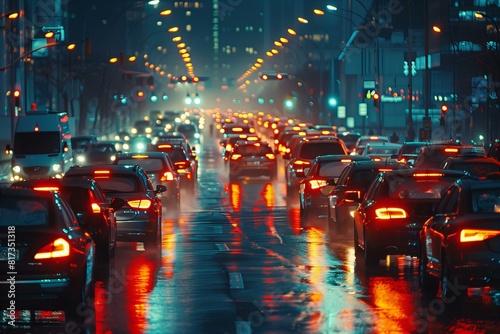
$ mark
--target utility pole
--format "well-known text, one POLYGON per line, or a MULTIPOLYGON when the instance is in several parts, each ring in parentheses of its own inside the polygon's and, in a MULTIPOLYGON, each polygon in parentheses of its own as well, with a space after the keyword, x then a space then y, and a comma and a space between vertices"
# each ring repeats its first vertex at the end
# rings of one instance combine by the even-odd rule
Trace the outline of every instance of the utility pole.
POLYGON ((409 17, 408 44, 409 64, 408 87, 408 125, 407 123, 408 130, 407 137, 407 141, 414 141, 415 135, 413 123, 412 106, 412 80, 413 64, 411 58, 413 53, 412 46, 412 15, 411 4, 412 0, 408 0, 409 12, 409 17))

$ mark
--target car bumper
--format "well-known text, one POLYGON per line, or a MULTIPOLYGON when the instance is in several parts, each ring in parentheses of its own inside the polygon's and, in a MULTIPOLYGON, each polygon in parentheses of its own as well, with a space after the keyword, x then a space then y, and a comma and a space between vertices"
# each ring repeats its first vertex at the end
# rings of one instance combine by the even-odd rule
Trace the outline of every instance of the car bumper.
POLYGON ((394 254, 401 254, 415 256, 420 256, 420 246, 419 235, 422 224, 416 224, 410 227, 403 227, 399 228, 393 225, 389 219, 387 222, 387 228, 367 229, 366 236, 372 246, 389 255, 394 254))

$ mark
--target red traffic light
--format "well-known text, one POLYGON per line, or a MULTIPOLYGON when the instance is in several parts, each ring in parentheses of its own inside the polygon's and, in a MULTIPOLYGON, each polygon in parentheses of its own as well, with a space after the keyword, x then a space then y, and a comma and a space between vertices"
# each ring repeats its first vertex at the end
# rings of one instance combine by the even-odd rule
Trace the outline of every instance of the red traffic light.
POLYGON ((376 91, 372 96, 374 100, 378 100, 380 97, 380 96, 376 91))
POLYGON ((13 95, 13 96, 17 98, 20 97, 20 90, 14 90, 13 95))
POLYGON ((263 80, 268 80, 269 79, 268 75, 264 74, 261 76, 262 81, 263 80))
POLYGON ((192 78, 192 82, 196 82, 195 83, 199 82, 200 78, 199 80, 199 77, 196 77, 196 76, 192 78))
POLYGON ((283 79, 283 75, 281 73, 277 73, 276 75, 276 79, 281 80, 283 79))
POLYGON ((188 77, 186 75, 182 75, 180 78, 181 81, 183 82, 187 82, 188 81, 188 77))
POLYGON ((446 113, 448 110, 448 106, 444 104, 441 106, 441 111, 442 113, 446 113))

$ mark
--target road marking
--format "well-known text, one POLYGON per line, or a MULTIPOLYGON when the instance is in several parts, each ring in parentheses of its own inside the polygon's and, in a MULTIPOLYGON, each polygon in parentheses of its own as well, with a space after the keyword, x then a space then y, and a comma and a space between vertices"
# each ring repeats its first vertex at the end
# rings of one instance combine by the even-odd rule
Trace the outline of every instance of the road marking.
POLYGON ((216 243, 218 244, 215 244, 217 248, 221 251, 229 251, 229 249, 226 244, 222 244, 216 243))
POLYGON ((230 289, 244 289, 244 286, 243 279, 240 273, 238 272, 231 272, 230 271, 229 276, 230 289))

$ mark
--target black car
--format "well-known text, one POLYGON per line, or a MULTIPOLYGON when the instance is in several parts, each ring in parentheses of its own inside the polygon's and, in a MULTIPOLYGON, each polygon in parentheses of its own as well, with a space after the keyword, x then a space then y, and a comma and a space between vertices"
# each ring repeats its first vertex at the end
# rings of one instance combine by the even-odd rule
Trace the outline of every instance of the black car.
POLYGON ((489 157, 495 158, 495 159, 500 161, 500 139, 496 139, 493 143, 488 150, 487 155, 489 157))
POLYGON ((146 249, 150 249, 155 250, 161 246, 162 204, 160 194, 166 191, 165 185, 157 185, 155 189, 143 168, 138 165, 95 165, 93 166, 72 166, 65 175, 65 178, 92 178, 101 186, 108 199, 117 197, 126 201, 126 204, 115 212, 117 224, 117 241, 136 241, 143 242, 146 249))
POLYGON ((464 171, 471 175, 476 177, 485 176, 488 174, 496 172, 500 172, 500 162, 494 158, 488 157, 473 155, 460 155, 453 157, 449 157, 442 163, 441 168, 444 169, 448 169, 464 171))
POLYGON ((11 188, 22 188, 33 189, 39 191, 57 191, 68 203, 75 214, 82 230, 89 233, 96 244, 96 258, 106 262, 115 255, 116 243, 116 234, 117 226, 116 222, 115 211, 125 204, 122 199, 112 198, 109 204, 105 194, 99 185, 93 179, 81 178, 65 178, 61 179, 37 179, 13 182, 11 188))
POLYGON ((426 220, 433 214, 436 204, 446 191, 449 186, 462 177, 467 175, 463 172, 437 169, 429 170, 420 170, 412 168, 411 169, 382 172, 374 180, 362 201, 354 213, 354 245, 356 250, 363 249, 363 255, 366 265, 376 264, 382 259, 391 254, 416 256, 420 254, 419 232, 426 220))
POLYGON ((386 172, 401 169, 406 169, 411 168, 405 164, 392 161, 372 161, 370 158, 369 161, 353 161, 345 167, 339 177, 337 182, 326 187, 324 191, 328 191, 328 228, 330 236, 334 236, 338 234, 342 234, 353 226, 354 220, 354 212, 363 198, 368 188, 380 172, 386 172))
POLYGON ((73 211, 60 193, 7 187, 0 189, 0 252, 0 301, 4 309, 14 303, 16 309, 35 309, 54 310, 65 310, 72 316, 77 317, 78 309, 83 311, 82 306, 87 307, 94 280, 93 275, 95 251, 95 243, 79 225, 73 211), (15 290, 12 292, 11 277, 15 275, 15 290))
POLYGON ((322 215, 326 217, 328 210, 328 193, 322 190, 330 184, 335 184, 345 167, 353 161, 370 161, 370 157, 362 156, 340 155, 322 155, 315 158, 310 168, 304 169, 305 178, 299 182, 299 188, 300 216, 302 222, 306 223, 317 218, 322 215))
POLYGON ((174 212, 178 212, 180 210, 181 194, 180 188, 181 178, 169 156, 163 152, 147 152, 145 153, 122 153, 117 155, 114 164, 121 165, 133 165, 137 164, 141 166, 147 174, 154 186, 161 184, 168 188, 162 196, 163 205, 174 212))
POLYGON ((435 296, 440 285, 441 290, 440 297, 444 302, 455 306, 460 304, 467 294, 467 287, 480 287, 489 286, 493 289, 500 289, 500 173, 493 173, 479 179, 469 178, 461 179, 449 187, 437 206, 435 212, 425 223, 420 232, 421 253, 420 258, 419 273, 420 285, 423 292, 435 296))

